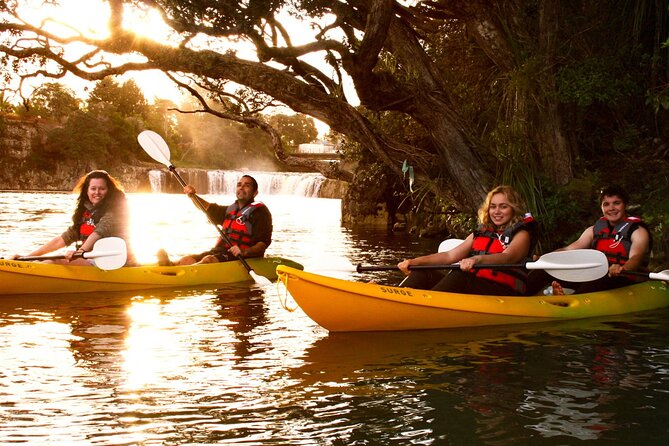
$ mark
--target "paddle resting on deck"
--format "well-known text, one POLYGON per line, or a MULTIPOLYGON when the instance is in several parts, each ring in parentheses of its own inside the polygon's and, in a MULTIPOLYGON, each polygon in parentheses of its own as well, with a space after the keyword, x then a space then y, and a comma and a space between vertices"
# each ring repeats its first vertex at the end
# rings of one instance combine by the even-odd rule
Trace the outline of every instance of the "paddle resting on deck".
MULTIPOLYGON (((584 282, 599 279, 608 273, 608 263, 605 255, 600 251, 589 249, 576 250, 552 252, 544 255, 536 261, 511 264, 478 264, 473 267, 477 269, 499 269, 512 268, 541 269, 557 279, 572 282, 584 282)), ((397 265, 385 265, 371 266, 358 265, 354 271, 360 272, 398 270, 397 265)), ((423 265, 411 266, 409 270, 432 269, 460 269, 459 264, 423 265)))
MULTIPOLYGON (((148 155, 158 162, 165 165, 183 187, 187 187, 187 184, 176 170, 175 166, 170 162, 170 150, 163 138, 155 132, 148 130, 144 130, 138 136, 138 142, 148 155)), ((217 230, 223 239, 232 247, 233 243, 225 232, 212 220, 198 195, 189 196, 193 202, 207 217, 209 221, 217 230)), ((262 285, 272 284, 268 279, 260 275, 256 274, 250 266, 240 254, 236 258, 241 262, 255 282, 262 285)))
MULTIPOLYGON (((124 266, 127 260, 127 247, 125 242, 122 238, 116 237, 106 237, 98 240, 94 245, 91 251, 80 254, 75 254, 72 258, 79 258, 90 259, 95 266, 103 270, 114 270, 124 266)), ((66 259, 65 255, 46 255, 44 256, 32 256, 20 257, 14 260, 27 261, 66 259)))

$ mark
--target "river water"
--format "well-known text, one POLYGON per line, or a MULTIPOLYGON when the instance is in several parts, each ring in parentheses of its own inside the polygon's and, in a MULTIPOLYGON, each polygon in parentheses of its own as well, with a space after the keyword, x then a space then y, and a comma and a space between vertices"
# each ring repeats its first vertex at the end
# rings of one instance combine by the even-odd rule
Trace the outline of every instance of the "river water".
MULTIPOLYGON (((208 291, 169 291, 0 297, 0 444, 162 445, 207 444, 376 445, 380 444, 473 445, 664 444, 669 438, 669 312, 665 310, 598 320, 488 328, 387 333, 329 334, 298 310, 285 309, 285 288, 276 286, 240 286, 208 291)), ((259 197, 268 204, 274 216, 274 240, 267 253, 297 260, 313 271, 347 263, 386 264, 436 249, 438 242, 370 229, 351 230, 340 227, 340 201, 288 195, 259 197)), ((133 245, 141 261, 152 262, 157 249, 164 246, 173 256, 208 249, 218 234, 184 195, 128 194, 133 212, 133 245)), ((66 228, 74 202, 74 195, 0 192, 0 256, 28 252, 66 228)), ((355 280, 400 280, 394 273, 367 276, 341 271, 328 273, 355 280)), ((232 196, 206 195, 209 200, 228 204, 232 196)))

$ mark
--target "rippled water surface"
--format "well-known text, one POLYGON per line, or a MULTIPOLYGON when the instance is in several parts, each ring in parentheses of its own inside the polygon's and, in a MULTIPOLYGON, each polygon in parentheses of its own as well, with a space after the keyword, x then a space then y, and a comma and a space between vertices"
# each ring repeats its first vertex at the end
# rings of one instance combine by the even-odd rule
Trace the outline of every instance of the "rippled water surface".
MULTIPOLYGON (((665 310, 601 320, 464 330, 330 335, 299 311, 284 309, 285 288, 274 284, 266 287, 238 286, 215 290, 0 296, 0 444, 269 444, 322 445, 430 444, 551 445, 580 444, 665 444, 669 439, 669 312, 665 310)), ((294 259, 314 271, 348 263, 390 263, 437 248, 438 241, 417 240, 372 230, 347 230, 339 227, 340 201, 288 196, 262 197, 274 214, 274 242, 267 253, 294 259)), ((164 246, 173 256, 208 249, 217 235, 184 195, 129 194, 133 212, 133 244, 141 261, 152 262, 157 249, 164 246)), ((75 199, 71 194, 4 193, 0 193, 0 255, 26 253, 66 228, 75 199)), ((342 271, 329 273, 356 280, 399 280, 397 275, 364 276, 342 271)), ((211 200, 227 204, 232 196, 206 196, 211 200)))

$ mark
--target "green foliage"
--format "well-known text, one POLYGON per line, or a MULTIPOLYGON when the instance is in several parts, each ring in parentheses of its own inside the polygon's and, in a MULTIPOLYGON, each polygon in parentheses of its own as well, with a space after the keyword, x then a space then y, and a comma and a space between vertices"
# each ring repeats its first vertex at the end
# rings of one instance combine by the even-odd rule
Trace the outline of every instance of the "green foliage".
POLYGON ((540 226, 540 252, 545 253, 561 247, 575 240, 587 226, 600 216, 599 209, 592 191, 594 187, 590 181, 575 181, 564 187, 559 187, 548 181, 541 181, 542 211, 534 215, 540 226))
POLYGON ((40 116, 44 118, 51 118, 61 122, 74 112, 80 109, 81 101, 76 98, 73 91, 59 83, 45 83, 34 90, 29 99, 30 108, 27 114, 30 116, 40 116))
POLYGON ((110 160, 111 156, 109 150, 112 137, 106 133, 98 121, 88 113, 81 110, 73 113, 62 127, 57 127, 48 132, 45 143, 41 144, 37 142, 32 143, 36 148, 31 155, 30 161, 33 166, 49 171, 57 167, 53 160, 66 161, 78 161, 82 163, 87 163, 92 160, 103 162, 110 160))
POLYGON ((669 110, 669 86, 664 86, 661 88, 647 91, 646 96, 646 100, 645 104, 650 107, 656 115, 661 109, 665 110, 669 110))
POLYGON ((90 94, 88 100, 88 106, 94 108, 100 104, 105 104, 110 105, 115 108, 117 112, 123 116, 129 117, 134 116, 145 118, 148 116, 150 110, 147 101, 138 86, 133 80, 128 80, 120 86, 112 77, 107 77, 102 80, 97 82, 90 94))
POLYGON ((7 98, 4 91, 0 91, 0 113, 7 113, 11 114, 16 112, 16 108, 7 98))
POLYGON ((388 202, 389 180, 388 175, 388 171, 383 164, 376 162, 372 162, 361 165, 356 174, 356 180, 350 184, 347 194, 349 198, 346 203, 348 207, 347 213, 355 218, 373 215, 377 215, 379 202, 388 202))
POLYGON ((618 152, 630 152, 637 148, 644 132, 643 130, 638 128, 635 124, 629 124, 619 129, 613 137, 612 146, 613 149, 618 152))
POLYGON ((343 161, 351 163, 356 163, 360 161, 365 154, 370 154, 360 144, 353 140, 337 133, 331 130, 325 139, 334 144, 338 149, 343 161))
POLYGON ((608 60, 594 57, 560 68, 555 76, 558 84, 558 94, 561 100, 568 103, 574 103, 580 107, 587 107, 596 103, 601 103, 614 107, 631 96, 640 93, 640 88, 633 75, 628 73, 620 63, 614 60, 608 60))
POLYGON ((648 226, 653 240, 653 247, 650 265, 653 270, 663 270, 669 268, 669 200, 665 200, 656 207, 644 212, 643 219, 648 226))
POLYGON ((280 134, 284 149, 289 153, 297 151, 299 144, 310 143, 316 140, 318 133, 313 118, 306 115, 300 114, 287 115, 283 114, 276 114, 269 117, 268 121, 280 134))
POLYGON ((434 194, 434 184, 420 184, 420 186, 407 194, 397 208, 406 212, 408 206, 412 217, 412 223, 421 236, 428 237, 438 236, 440 238, 464 238, 477 226, 477 219, 475 215, 462 212, 453 207, 449 201, 434 194))
POLYGON ((48 83, 43 85, 34 92, 30 99, 32 105, 30 114, 53 118, 61 124, 48 130, 45 139, 34 143, 35 150, 31 159, 33 165, 48 169, 54 167, 54 160, 88 162, 92 160, 109 164, 133 162, 141 152, 135 136, 146 127, 168 129, 172 126, 163 112, 157 112, 147 104, 146 100, 134 82, 129 81, 121 85, 110 79, 106 79, 97 83, 91 93, 88 106, 85 110, 80 109, 80 101, 74 97, 70 90, 57 83, 48 83))

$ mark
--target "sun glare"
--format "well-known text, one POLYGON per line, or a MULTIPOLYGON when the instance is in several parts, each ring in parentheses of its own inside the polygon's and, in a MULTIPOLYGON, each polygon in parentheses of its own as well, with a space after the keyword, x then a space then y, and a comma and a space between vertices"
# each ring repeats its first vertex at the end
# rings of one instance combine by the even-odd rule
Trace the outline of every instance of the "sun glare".
POLYGON ((46 29, 61 36, 72 36, 78 34, 91 38, 104 38, 108 33, 107 23, 109 16, 109 10, 105 3, 95 0, 82 1, 70 0, 63 0, 55 4, 44 5, 42 1, 30 1, 22 3, 18 13, 31 24, 38 26, 44 21, 46 29))
MULTIPOLYGON (((38 26, 58 36, 71 37, 79 35, 91 39, 104 39, 109 37, 109 7, 106 1, 94 0, 61 0, 56 3, 45 4, 42 0, 28 0, 20 3, 19 14, 22 19, 34 26, 38 26)), ((124 28, 140 36, 169 44, 173 33, 156 9, 140 9, 131 5, 126 5, 124 13, 124 28)), ((165 75, 156 71, 130 72, 123 78, 134 78, 149 100, 163 98, 171 100, 175 103, 180 102, 181 93, 165 75)), ((90 51, 90 47, 82 43, 72 43, 65 47, 71 59, 75 59, 90 51)), ((64 82, 82 97, 86 97, 88 84, 75 78, 64 82)), ((36 78, 35 82, 26 83, 27 88, 36 88, 44 80, 36 78)), ((118 60, 118 57, 108 55, 109 60, 118 60)))
MULTIPOLYGON (((108 36, 109 7, 107 3, 97 0, 62 0, 55 4, 43 5, 42 2, 30 1, 23 3, 20 9, 21 16, 34 25, 39 25, 42 21, 47 20, 46 24, 49 31, 65 36, 71 36, 79 33, 86 37, 93 38, 103 38, 108 36)), ((124 13, 124 28, 141 36, 165 42, 170 34, 170 29, 156 9, 141 10, 132 6, 126 6, 124 13)))
POLYGON ((135 9, 128 9, 124 17, 124 27, 141 36, 152 39, 167 42, 172 29, 164 22, 159 12, 155 9, 151 9, 144 11, 139 11, 135 9))

